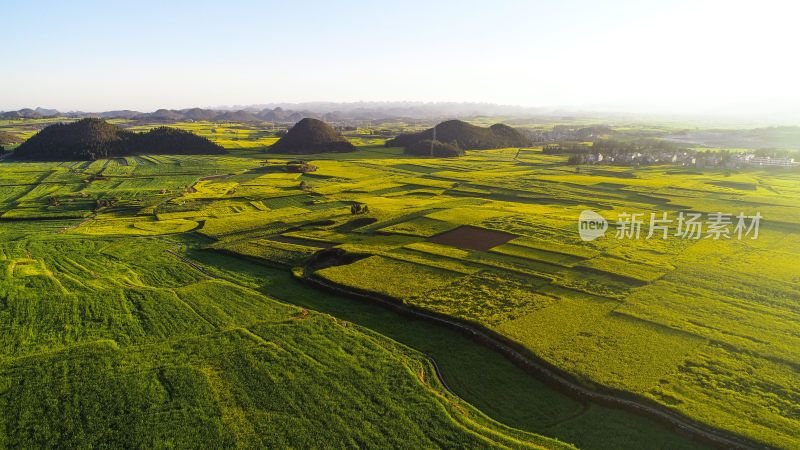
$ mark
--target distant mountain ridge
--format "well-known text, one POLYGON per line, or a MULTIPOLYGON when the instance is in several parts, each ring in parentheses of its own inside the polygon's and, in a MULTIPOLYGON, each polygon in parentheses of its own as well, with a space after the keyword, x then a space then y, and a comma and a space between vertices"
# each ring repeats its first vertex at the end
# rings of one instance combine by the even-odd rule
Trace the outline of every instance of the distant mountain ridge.
POLYGON ((537 113, 537 109, 484 103, 465 103, 445 102, 435 103, 413 102, 358 102, 344 103, 323 102, 291 103, 209 108, 163 109, 148 113, 129 110, 119 110, 99 112, 85 112, 81 111, 61 112, 55 109, 39 108, 33 109, 27 108, 16 111, 0 112, 0 119, 37 119, 51 117, 83 118, 92 117, 110 119, 114 118, 170 122, 179 121, 214 121, 295 123, 304 118, 314 118, 329 122, 351 120, 370 120, 392 118, 427 120, 436 118, 496 115, 516 115, 537 113))
POLYGON ((59 117, 76 118, 125 119, 162 122, 181 122, 204 121, 247 123, 266 122, 295 123, 305 118, 314 118, 326 120, 342 120, 346 118, 341 114, 317 114, 308 110, 301 111, 283 110, 280 106, 273 109, 255 110, 218 110, 195 108, 178 110, 168 109, 160 109, 151 113, 143 113, 138 111, 126 110, 107 111, 98 113, 72 112, 63 113, 56 110, 39 108, 35 110, 28 108, 0 113, 0 119, 10 120, 55 118, 59 117))
POLYGON ((800 126, 800 114, 797 105, 787 100, 774 111, 748 108, 745 112, 731 112, 726 109, 701 112, 643 112, 641 107, 621 105, 599 105, 531 107, 475 102, 371 101, 345 102, 328 102, 322 101, 297 103, 281 102, 200 108, 164 109, 153 112, 118 110, 95 112, 71 111, 67 112, 49 108, 25 108, 15 111, 0 112, 0 119, 12 119, 58 117, 78 118, 93 117, 108 119, 118 118, 157 121, 226 120, 220 117, 227 112, 244 112, 252 114, 258 121, 288 123, 295 123, 305 117, 317 118, 328 122, 396 119, 403 121, 438 121, 448 118, 507 117, 506 123, 516 120, 534 118, 550 123, 560 123, 578 118, 590 118, 604 120, 640 120, 673 122, 677 119, 708 122, 717 128, 741 128, 743 121, 749 122, 746 126, 754 128, 773 126, 800 126), (170 119, 158 119, 168 115, 170 119))

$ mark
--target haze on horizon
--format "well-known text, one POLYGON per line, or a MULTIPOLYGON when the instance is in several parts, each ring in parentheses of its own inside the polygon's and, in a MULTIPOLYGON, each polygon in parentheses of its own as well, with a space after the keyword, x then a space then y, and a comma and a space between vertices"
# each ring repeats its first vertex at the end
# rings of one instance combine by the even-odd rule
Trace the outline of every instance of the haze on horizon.
POLYGON ((9 2, 3 7, 4 25, 0 31, 4 46, 0 84, 0 111, 40 106, 62 110, 99 111, 125 109, 148 111, 163 108, 319 101, 347 102, 368 101, 483 102, 538 107, 673 114, 747 115, 800 124, 800 93, 796 78, 800 62, 796 55, 798 6, 788 1, 770 0, 754 2, 708 0, 644 2, 621 0, 598 3, 587 0, 477 2, 473 1, 411 2, 306 2, 301 6, 287 2, 242 1, 231 4, 208 2, 9 2))

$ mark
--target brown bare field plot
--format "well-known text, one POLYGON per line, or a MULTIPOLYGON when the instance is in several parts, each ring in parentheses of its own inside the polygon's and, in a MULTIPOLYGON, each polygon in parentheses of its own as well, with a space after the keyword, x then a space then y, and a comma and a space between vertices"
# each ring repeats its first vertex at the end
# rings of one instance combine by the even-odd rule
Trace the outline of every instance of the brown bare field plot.
POLYGON ((471 226, 462 226, 455 229, 439 234, 428 239, 429 242, 466 249, 485 251, 506 243, 519 236, 510 233, 485 229, 471 226))

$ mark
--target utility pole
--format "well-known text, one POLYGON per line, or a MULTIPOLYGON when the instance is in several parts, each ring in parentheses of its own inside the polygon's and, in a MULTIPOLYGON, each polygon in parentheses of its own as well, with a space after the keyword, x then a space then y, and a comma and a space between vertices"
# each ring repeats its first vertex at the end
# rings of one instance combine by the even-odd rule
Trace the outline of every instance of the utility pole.
POLYGON ((431 142, 430 155, 431 158, 435 157, 434 156, 434 144, 436 140, 436 125, 434 125, 433 130, 433 138, 431 142))

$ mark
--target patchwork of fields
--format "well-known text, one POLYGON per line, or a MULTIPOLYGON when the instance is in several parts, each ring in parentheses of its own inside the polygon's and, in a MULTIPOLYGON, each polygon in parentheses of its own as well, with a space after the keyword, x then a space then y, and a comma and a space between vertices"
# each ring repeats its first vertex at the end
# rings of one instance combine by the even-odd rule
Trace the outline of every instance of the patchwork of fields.
MULTIPOLYGON (((286 172, 284 159, 241 146, 241 150, 223 157, 143 156, 86 163, 1 163, 0 232, 5 295, 0 308, 0 401, 5 407, 29 401, 26 417, 4 417, 6 446, 21 443, 85 444, 95 429, 66 440, 63 428, 33 430, 33 418, 49 414, 87 414, 79 399, 105 392, 97 401, 118 408, 98 426, 124 430, 116 442, 137 437, 137 430, 116 425, 126 408, 142 411, 141 427, 157 426, 161 437, 191 415, 206 435, 185 438, 247 445, 271 427, 330 429, 330 437, 284 433, 270 437, 300 447, 320 439, 355 445, 382 436, 428 446, 436 428, 435 442, 482 447, 489 439, 506 444, 546 442, 535 436, 491 423, 440 388, 422 355, 378 335, 317 313, 299 321, 299 308, 278 303, 241 286, 204 275, 164 251, 175 246, 148 236, 202 236, 205 254, 236 255, 287 271, 307 265, 321 248, 334 247, 352 256, 333 265, 311 266, 308 274, 350 289, 383 294, 411 306, 462 319, 505 336, 588 387, 610 389, 672 409, 698 421, 771 445, 790 449, 800 445, 800 197, 800 174, 776 171, 732 173, 658 166, 641 168, 563 166, 564 157, 517 149, 472 152, 460 160, 406 159, 395 149, 364 146, 354 154, 310 157, 319 170, 305 174, 286 172), (578 238, 577 217, 587 208, 613 220, 619 213, 740 212, 763 215, 758 239, 615 239, 613 226, 604 237, 587 243, 578 238), (318 402, 324 424, 303 423, 293 411, 301 401, 318 402), (64 384, 91 371, 109 374, 63 398, 64 384), (431 430, 416 430, 400 412, 405 407, 425 416, 431 430), (345 424, 370 423, 351 443, 341 441, 345 424), (365 410, 360 419, 338 410, 337 401, 365 410), (352 204, 368 205, 367 214, 351 214, 352 204), (113 377, 123 377, 130 390, 119 388, 113 377), (373 393, 355 388, 356 383, 374 386, 373 393), (265 384, 275 396, 262 399, 265 384), (373 427, 394 422, 393 431, 373 427)), ((557 427, 539 432, 576 443, 557 427)))
POLYGON ((448 392, 441 386, 429 361, 419 353, 375 333, 329 316, 282 303, 245 286, 204 274, 169 254, 177 244, 162 240, 117 236, 99 239, 53 233, 44 221, 35 221, 24 230, 28 239, 15 235, 10 222, 4 222, 0 252, 0 299, 0 447, 88 447, 92 446, 191 447, 230 447, 411 446, 567 448, 564 444, 497 424, 448 392))

